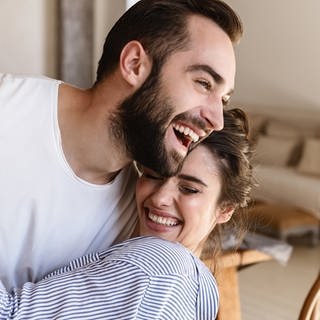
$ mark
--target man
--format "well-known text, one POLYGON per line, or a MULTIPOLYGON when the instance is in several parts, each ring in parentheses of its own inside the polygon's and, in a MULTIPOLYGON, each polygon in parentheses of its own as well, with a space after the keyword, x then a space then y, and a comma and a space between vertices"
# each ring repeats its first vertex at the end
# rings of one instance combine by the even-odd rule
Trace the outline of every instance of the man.
POLYGON ((84 90, 50 79, 24 78, 4 74, 0 79, 0 146, 2 154, 0 160, 0 280, 9 289, 28 281, 37 281, 45 274, 75 258, 90 252, 107 249, 112 243, 125 239, 131 233, 136 219, 133 193, 135 174, 130 164, 135 160, 165 176, 173 175, 179 168, 189 149, 213 131, 223 128, 223 105, 228 102, 234 85, 235 63, 233 44, 240 38, 242 31, 241 23, 235 13, 225 4, 217 0, 142 0, 128 10, 115 25, 107 37, 97 73, 97 81, 91 89, 84 90))

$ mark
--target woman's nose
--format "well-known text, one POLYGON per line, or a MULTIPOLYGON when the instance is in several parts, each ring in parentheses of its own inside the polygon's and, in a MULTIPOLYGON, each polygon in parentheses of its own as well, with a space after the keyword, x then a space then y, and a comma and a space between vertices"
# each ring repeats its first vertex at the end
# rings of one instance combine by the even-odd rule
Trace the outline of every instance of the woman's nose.
POLYGON ((174 194, 174 188, 169 184, 171 183, 164 183, 155 190, 150 197, 151 204, 158 208, 170 206, 173 202, 174 194))

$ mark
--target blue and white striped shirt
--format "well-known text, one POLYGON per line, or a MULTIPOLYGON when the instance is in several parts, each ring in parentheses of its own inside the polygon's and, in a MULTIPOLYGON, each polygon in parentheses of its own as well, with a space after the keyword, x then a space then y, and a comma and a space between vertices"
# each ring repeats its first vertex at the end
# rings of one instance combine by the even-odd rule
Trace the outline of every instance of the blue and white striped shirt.
POLYGON ((140 237, 125 241, 103 252, 86 256, 73 261, 67 266, 56 271, 37 283, 27 283, 20 289, 15 289, 12 293, 8 293, 5 288, 0 286, 0 319, 118 319, 143 319, 147 320, 158 319, 179 319, 184 320, 191 319, 208 320, 215 319, 218 308, 218 292, 216 282, 209 269, 189 251, 179 244, 152 237, 140 237))

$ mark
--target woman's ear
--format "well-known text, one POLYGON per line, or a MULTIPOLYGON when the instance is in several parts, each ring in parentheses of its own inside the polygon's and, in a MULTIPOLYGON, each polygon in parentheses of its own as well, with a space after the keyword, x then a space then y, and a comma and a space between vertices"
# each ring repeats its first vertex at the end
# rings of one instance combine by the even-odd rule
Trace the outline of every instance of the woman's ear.
POLYGON ((229 221, 231 218, 235 210, 235 206, 233 205, 229 205, 225 204, 227 205, 222 205, 218 211, 216 223, 219 224, 225 223, 229 221))
POLYGON ((124 80, 130 85, 137 88, 141 86, 149 75, 151 71, 152 64, 149 57, 145 51, 142 45, 139 41, 129 41, 124 47, 121 52, 120 57, 120 66, 119 64, 121 74, 124 80))

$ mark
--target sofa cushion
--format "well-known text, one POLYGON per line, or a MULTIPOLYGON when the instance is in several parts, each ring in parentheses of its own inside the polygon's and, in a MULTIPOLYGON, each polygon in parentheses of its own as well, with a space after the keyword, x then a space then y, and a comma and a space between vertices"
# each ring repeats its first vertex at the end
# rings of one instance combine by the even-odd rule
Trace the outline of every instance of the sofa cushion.
POLYGON ((284 122, 275 120, 270 120, 267 124, 265 130, 266 135, 275 137, 286 138, 295 138, 300 137, 303 135, 301 131, 302 130, 300 130, 294 126, 284 122))
POLYGON ((288 165, 299 145, 300 140, 291 138, 292 139, 285 138, 273 137, 262 135, 260 135, 257 141, 255 151, 255 162, 260 163, 265 165, 280 166, 284 166, 288 165))
POLYGON ((304 145, 302 157, 298 166, 298 171, 302 173, 320 176, 320 139, 313 138, 309 138, 308 140, 307 138, 304 145))
POLYGON ((297 207, 303 208, 320 219, 320 177, 299 173, 296 168, 271 166, 265 165, 260 165, 254 168, 254 175, 259 185, 254 186, 252 192, 253 199, 259 199, 268 202, 274 202, 286 204, 290 204, 297 207))

